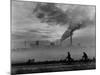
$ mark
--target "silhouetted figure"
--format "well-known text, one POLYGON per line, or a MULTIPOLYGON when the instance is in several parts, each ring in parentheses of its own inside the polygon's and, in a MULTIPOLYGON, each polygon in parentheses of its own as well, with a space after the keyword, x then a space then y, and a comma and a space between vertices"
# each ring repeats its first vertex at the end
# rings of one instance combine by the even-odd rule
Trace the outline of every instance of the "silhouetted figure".
POLYGON ((67 63, 68 62, 72 62, 73 60, 69 51, 68 54, 66 58, 67 63))
POLYGON ((83 53, 82 60, 84 61, 88 61, 88 56, 84 51, 83 53))
POLYGON ((35 59, 30 59, 26 62, 29 64, 33 64, 35 61, 35 59))
POLYGON ((35 43, 35 45, 39 46, 39 42, 38 39, 35 43))
POLYGON ((53 46, 56 44, 53 42, 51 42, 50 45, 53 46))
POLYGON ((27 64, 31 64, 31 60, 30 58, 27 62, 27 64))

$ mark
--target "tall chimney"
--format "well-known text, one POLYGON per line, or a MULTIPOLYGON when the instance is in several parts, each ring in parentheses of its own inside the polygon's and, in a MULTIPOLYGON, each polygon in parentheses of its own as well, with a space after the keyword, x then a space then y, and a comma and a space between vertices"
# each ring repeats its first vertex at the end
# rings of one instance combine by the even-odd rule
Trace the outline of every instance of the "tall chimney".
POLYGON ((70 44, 72 47, 72 34, 70 37, 70 44))

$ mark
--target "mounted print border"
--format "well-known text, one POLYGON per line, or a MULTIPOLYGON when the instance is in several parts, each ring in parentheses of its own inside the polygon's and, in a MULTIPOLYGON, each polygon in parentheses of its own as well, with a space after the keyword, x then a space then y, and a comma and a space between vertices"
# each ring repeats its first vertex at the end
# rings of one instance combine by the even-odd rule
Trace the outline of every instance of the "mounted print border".
POLYGON ((87 70, 96 69, 96 6, 92 5, 71 4, 57 3, 38 2, 34 1, 25 1, 11 0, 11 73, 12 75, 21 74, 36 73, 51 72, 66 71, 83 70, 87 70))

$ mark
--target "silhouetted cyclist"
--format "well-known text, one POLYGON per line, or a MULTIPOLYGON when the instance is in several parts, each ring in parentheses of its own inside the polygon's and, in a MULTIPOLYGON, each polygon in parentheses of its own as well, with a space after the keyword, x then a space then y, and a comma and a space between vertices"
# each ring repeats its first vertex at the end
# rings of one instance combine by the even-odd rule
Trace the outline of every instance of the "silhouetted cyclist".
POLYGON ((88 56, 84 51, 83 53, 82 60, 85 61, 87 61, 88 60, 88 56))
POLYGON ((71 55, 69 51, 68 54, 66 58, 66 59, 68 62, 72 62, 73 60, 71 57, 71 55))
POLYGON ((27 64, 33 64, 35 61, 35 59, 29 59, 27 62, 27 64))

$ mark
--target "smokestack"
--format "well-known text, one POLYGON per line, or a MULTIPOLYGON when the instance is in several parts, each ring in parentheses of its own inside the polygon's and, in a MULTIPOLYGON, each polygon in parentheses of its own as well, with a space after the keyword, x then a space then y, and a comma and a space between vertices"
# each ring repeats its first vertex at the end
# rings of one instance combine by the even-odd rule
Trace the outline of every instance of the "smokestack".
POLYGON ((72 47, 72 34, 70 37, 70 44, 72 47))
POLYGON ((81 23, 77 23, 79 24, 74 24, 73 26, 71 25, 70 24, 69 29, 71 29, 70 36, 70 44, 72 47, 72 41, 73 37, 72 39, 73 33, 74 31, 78 29, 80 29, 80 27, 81 23))
POLYGON ((61 40, 61 42, 68 38, 69 36, 70 40, 70 45, 72 45, 72 42, 73 32, 77 30, 78 28, 79 30, 81 26, 80 22, 79 24, 73 24, 68 27, 68 30, 65 31, 62 36, 60 40, 61 40))
MULTIPOLYGON (((72 46, 72 35, 71 35, 72 31, 70 32, 70 45, 72 46)), ((69 28, 70 30, 70 27, 73 27, 71 26, 71 23, 69 28)), ((72 30, 72 29, 71 30, 72 30)))

